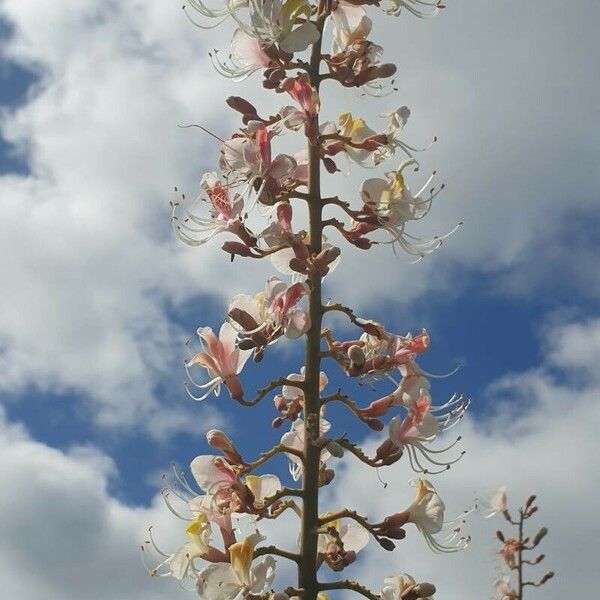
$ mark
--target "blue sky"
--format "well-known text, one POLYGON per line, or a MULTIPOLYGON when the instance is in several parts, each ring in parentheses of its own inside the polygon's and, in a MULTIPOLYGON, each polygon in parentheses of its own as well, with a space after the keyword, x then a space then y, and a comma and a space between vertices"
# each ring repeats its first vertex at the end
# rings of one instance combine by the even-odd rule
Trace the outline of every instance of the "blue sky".
MULTIPOLYGON (((282 435, 268 426, 274 412, 269 398, 254 412, 232 405, 224 395, 197 406, 183 388, 183 341, 204 324, 219 328, 229 295, 259 290, 269 268, 239 261, 231 265, 216 243, 198 250, 184 247, 170 234, 168 202, 175 184, 193 194, 201 173, 214 168, 215 145, 194 131, 177 129, 179 123, 200 122, 226 136, 237 126, 221 100, 231 93, 248 95, 269 110, 280 100, 257 96, 255 79, 236 87, 211 73, 205 50, 228 45, 228 35, 196 31, 170 2, 120 4, 37 0, 31 12, 14 0, 0 2, 0 60, 0 202, 5 216, 0 230, 3 282, 0 304, 0 438, 37 449, 87 480, 97 474, 97 501, 129 514, 133 524, 154 516, 160 473, 174 461, 184 465, 205 449, 204 432, 215 423, 232 434, 251 456, 282 435)), ((408 18, 375 21, 388 58, 399 63, 400 97, 382 101, 385 107, 363 107, 370 117, 405 102, 413 109, 406 137, 417 144, 437 133, 441 141, 423 158, 424 171, 436 168, 449 186, 432 210, 428 231, 445 231, 461 219, 466 224, 437 252, 416 265, 380 249, 372 253, 348 252, 330 282, 330 293, 398 332, 428 328, 434 345, 421 364, 432 373, 446 373, 460 363, 463 367, 453 377, 434 381, 434 397, 441 401, 456 390, 474 398, 467 430, 473 434, 471 462, 456 476, 466 487, 486 490, 513 478, 517 490, 528 484, 548 492, 550 516, 558 517, 565 498, 556 486, 561 467, 583 482, 596 464, 587 456, 575 463, 558 461, 556 477, 543 465, 512 470, 492 462, 520 444, 533 457, 556 442, 538 435, 549 414, 561 415, 565 390, 572 389, 590 428, 575 433, 583 448, 591 438, 598 411, 590 402, 600 384, 589 365, 598 354, 600 281, 597 274, 599 157, 597 51, 597 5, 584 1, 572 8, 563 2, 538 0, 514 13, 498 2, 455 2, 439 18, 427 23, 408 18)), ((264 363, 245 367, 244 384, 248 391, 301 366, 300 345, 270 348, 264 363)), ((339 411, 331 411, 340 430, 371 443, 369 432, 339 411)), ((364 110, 355 97, 325 90, 323 106, 364 110)), ((23 588, 17 572, 3 583, 19 597, 41 598, 39 588, 23 588)), ((133 597, 124 584, 105 598, 133 597)), ((358 173, 339 184, 350 195, 358 173)), ((330 366, 331 388, 344 382, 330 366)), ((340 470, 340 490, 348 485, 347 471, 340 470)), ((547 598, 560 598, 560 582, 547 598)), ((586 545, 576 556, 586 565, 586 545)))

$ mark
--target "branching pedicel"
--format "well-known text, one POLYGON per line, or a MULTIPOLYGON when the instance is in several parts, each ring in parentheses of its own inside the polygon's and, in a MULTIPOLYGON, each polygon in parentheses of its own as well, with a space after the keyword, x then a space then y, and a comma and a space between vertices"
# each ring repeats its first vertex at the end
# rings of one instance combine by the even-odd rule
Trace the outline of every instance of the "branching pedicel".
MULTIPOLYGON (((345 451, 371 467, 387 467, 405 456, 412 469, 423 475, 446 471, 462 454, 452 449, 460 438, 442 448, 431 447, 436 437, 460 421, 470 402, 458 395, 439 405, 432 404, 429 381, 415 360, 431 346, 428 333, 400 335, 387 331, 382 324, 360 317, 344 304, 322 302, 322 280, 340 262, 340 248, 329 244, 323 235, 327 227, 361 250, 384 242, 419 259, 439 246, 445 236, 421 241, 406 230, 410 222, 426 217, 440 188, 432 187, 433 174, 415 194, 405 181, 409 170, 417 171, 416 149, 399 138, 410 113, 406 106, 385 115, 386 125, 378 132, 350 113, 341 114, 337 122, 320 122, 320 83, 330 80, 378 97, 393 89, 384 82, 396 72, 396 66, 381 62, 382 48, 367 39, 372 25, 363 5, 379 8, 380 0, 320 0, 316 6, 304 0, 229 0, 217 10, 199 0, 189 0, 185 13, 201 27, 232 18, 236 25, 229 59, 223 60, 215 50, 212 61, 219 72, 238 81, 260 70, 265 88, 279 94, 289 102, 275 115, 263 116, 245 99, 231 96, 226 103, 241 115, 242 127, 220 145, 219 170, 202 176, 200 197, 189 206, 184 199, 173 204, 173 226, 180 238, 189 245, 200 246, 220 234, 230 235, 221 247, 232 257, 269 258, 289 284, 273 276, 256 296, 238 295, 231 300, 226 321, 217 335, 208 327, 199 328, 200 350, 191 350, 185 366, 189 376, 188 393, 199 401, 226 388, 232 400, 250 408, 275 391, 275 427, 291 424, 278 445, 249 461, 222 431, 208 431, 208 443, 221 454, 196 457, 190 467, 199 489, 174 467, 174 484, 162 491, 168 509, 187 522, 187 540, 174 554, 160 551, 151 533, 143 552, 162 555, 149 572, 190 583, 205 600, 300 597, 305 600, 323 599, 327 590, 349 590, 371 599, 406 600, 431 597, 436 587, 403 574, 386 578, 378 595, 352 579, 323 583, 316 577, 320 567, 342 572, 371 539, 390 552, 406 534, 405 528, 412 523, 435 552, 455 552, 469 542, 460 532, 464 514, 455 520, 444 520, 445 506, 428 479, 414 479, 415 500, 395 513, 374 522, 348 508, 332 513, 319 514, 319 488, 330 484, 335 474, 330 462, 345 451), (305 340, 305 364, 301 372, 279 378, 249 397, 238 376, 251 355, 257 363, 280 337, 305 340), (321 196, 321 165, 334 176, 341 158, 366 166, 376 166, 401 154, 397 169, 365 180, 357 194, 360 205, 339 197, 321 196), (381 431, 390 412, 389 432, 371 457, 345 436, 330 437, 324 408, 337 402, 374 431, 381 431), (339 390, 323 396, 328 381, 320 366, 323 360, 331 360, 350 378, 391 381, 391 392, 373 401, 355 401, 339 390), (260 522, 291 510, 302 520, 298 551, 267 545, 258 530, 260 522), (273 592, 275 557, 297 563, 298 585, 285 591, 273 592), (254 474, 278 453, 289 457, 292 486, 284 487, 276 476, 254 474), (276 139, 292 131, 305 135, 305 148, 292 155, 274 153, 276 139), (336 312, 346 317, 358 333, 351 339, 338 339, 324 320, 336 312), (260 207, 270 221, 262 232, 250 230, 246 213, 260 207), (293 211, 300 203, 308 208, 308 232, 293 226, 293 211), (331 25, 331 53, 322 51, 324 27, 331 25), (223 544, 213 540, 218 530, 223 544)), ((422 18, 435 15, 443 6, 429 0, 393 0, 383 10, 391 16, 405 11, 422 18)))
POLYGON ((535 551, 548 532, 547 527, 542 527, 533 538, 527 535, 524 530, 525 521, 532 517, 538 511, 538 507, 535 503, 537 497, 532 494, 528 496, 523 505, 518 511, 518 517, 514 520, 509 511, 507 505, 506 487, 501 487, 489 502, 489 518, 499 513, 516 530, 514 536, 508 537, 501 531, 497 531, 496 536, 502 544, 499 553, 505 569, 514 574, 512 578, 507 574, 496 581, 497 600, 523 600, 525 589, 529 587, 541 587, 554 577, 554 571, 547 572, 537 581, 527 580, 525 573, 526 567, 540 564, 545 558, 545 554, 539 554, 533 558, 527 558, 528 553, 535 551))

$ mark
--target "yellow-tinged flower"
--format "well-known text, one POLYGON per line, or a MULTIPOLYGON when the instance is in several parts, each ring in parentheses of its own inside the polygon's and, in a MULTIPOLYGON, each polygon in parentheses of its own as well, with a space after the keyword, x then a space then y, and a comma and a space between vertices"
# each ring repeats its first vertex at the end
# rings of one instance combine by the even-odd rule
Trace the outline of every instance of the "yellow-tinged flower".
POLYGON ((209 535, 207 535, 210 530, 210 524, 208 518, 205 514, 198 514, 198 516, 190 523, 186 529, 187 534, 198 548, 199 553, 203 554, 209 550, 209 535))
POLYGON ((255 548, 258 543, 266 538, 257 532, 247 537, 242 541, 231 545, 229 549, 230 559, 230 563, 241 584, 250 588, 252 585, 252 578, 251 567, 255 548))

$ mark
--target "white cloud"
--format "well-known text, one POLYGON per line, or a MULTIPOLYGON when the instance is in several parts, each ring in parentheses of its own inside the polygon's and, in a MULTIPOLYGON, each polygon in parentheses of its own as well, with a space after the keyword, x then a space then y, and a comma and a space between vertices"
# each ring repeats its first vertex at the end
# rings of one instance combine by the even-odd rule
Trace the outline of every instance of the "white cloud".
POLYGON ((175 543, 175 533, 181 534, 181 522, 175 524, 158 499, 148 508, 129 507, 112 496, 108 490, 109 482, 116 472, 111 459, 92 448, 82 447, 63 452, 34 441, 21 426, 8 423, 0 412, 0 476, 4 484, 0 492, 0 510, 4 516, 0 523, 0 584, 3 598, 35 600, 165 600, 173 597, 172 581, 151 578, 143 568, 139 557, 146 527, 153 522, 159 529, 164 543, 175 543))
MULTIPOLYGON (((476 495, 507 483, 511 502, 517 502, 531 491, 538 492, 540 512, 531 522, 532 529, 545 524, 551 531, 541 546, 547 557, 543 567, 556 570, 557 576, 542 592, 548 600, 591 595, 595 587, 595 548, 600 531, 595 514, 600 467, 600 454, 597 433, 600 422, 597 338, 600 332, 600 319, 552 327, 548 332, 546 360, 537 369, 511 375, 494 385, 491 394, 498 399, 498 416, 481 422, 467 421, 462 431, 469 454, 452 471, 433 479, 448 507, 448 514, 459 512, 476 495), (524 415, 515 420, 512 410, 521 403, 524 415), (578 349, 582 362, 567 359, 578 349), (587 375, 571 382, 572 375, 587 375)), ((127 506, 110 494, 110 482, 117 474, 111 459, 91 447, 76 448, 63 452, 32 440, 22 426, 8 423, 0 417, 0 476, 4 484, 0 492, 0 558, 3 566, 0 583, 5 597, 35 600, 160 600, 184 595, 170 579, 148 578, 139 561, 138 542, 144 539, 146 525, 153 524, 161 546, 174 549, 181 539, 182 525, 156 498, 149 508, 127 506)), ((434 556, 413 529, 392 555, 371 545, 362 559, 342 575, 359 578, 376 589, 384 576, 403 570, 437 584, 439 600, 491 597, 490 585, 496 574, 494 529, 504 526, 503 521, 472 518, 468 527, 475 538, 469 550, 461 554, 434 556)), ((348 460, 346 470, 339 469, 322 508, 355 507, 374 520, 405 508, 413 496, 406 483, 410 475, 404 461, 380 472, 389 485, 384 491, 373 473, 348 460)), ((263 530, 275 532, 272 541, 293 549, 298 523, 292 515, 287 521, 266 524, 263 530)), ((280 560, 281 573, 288 582, 293 571, 280 560)))
MULTIPOLYGON (((531 492, 537 493, 540 511, 528 524, 533 536, 543 524, 551 531, 540 547, 547 557, 540 567, 531 569, 533 580, 552 568, 558 576, 540 592, 549 600, 592 595, 595 588, 595 566, 596 546, 600 528, 594 513, 600 481, 600 446, 597 433, 600 426, 600 380, 596 366, 599 359, 600 319, 551 326, 546 335, 546 359, 537 369, 508 375, 490 386, 490 398, 496 401, 496 415, 484 420, 466 420, 461 429, 467 454, 451 471, 432 479, 446 503, 448 516, 456 515, 478 495, 504 484, 509 488, 509 505, 517 505, 531 492)), ((408 529, 408 535, 392 556, 373 546, 355 573, 376 590, 384 577, 399 571, 411 573, 419 580, 432 580, 438 587, 438 599, 491 598, 491 587, 499 562, 494 553, 499 545, 493 533, 497 528, 507 530, 503 519, 484 520, 473 516, 467 529, 474 537, 468 551, 452 555, 432 555, 415 529, 408 529)), ((406 485, 410 475, 404 462, 380 471, 388 486, 383 490, 375 474, 349 458, 344 471, 339 473, 329 501, 334 508, 348 504, 375 520, 406 508, 412 497, 412 490, 406 485)))
MULTIPOLYGON (((0 386, 15 393, 33 384, 42 391, 75 392, 87 399, 100 424, 161 423, 162 406, 155 385, 174 375, 179 382, 178 343, 186 334, 171 322, 167 308, 203 292, 221 301, 232 291, 258 289, 266 269, 252 261, 230 270, 216 243, 197 251, 179 247, 168 230, 168 203, 174 183, 192 193, 201 172, 214 167, 215 144, 196 130, 178 131, 177 124, 199 122, 226 136, 235 126, 222 101, 229 93, 248 94, 265 111, 282 99, 260 94, 258 80, 236 87, 213 74, 205 50, 228 45, 228 29, 208 33, 196 29, 183 17, 178 2, 119 2, 6 0, 0 10, 15 32, 4 45, 5 55, 38 71, 40 79, 23 105, 2 118, 2 135, 21 149, 30 167, 30 175, 0 177, 0 252, 4 286, 0 301, 0 386)), ((415 109, 406 135, 417 144, 437 132, 442 140, 425 160, 424 170, 437 166, 450 188, 432 212, 430 229, 441 233, 463 218, 467 225, 436 256, 414 267, 394 258, 386 247, 372 253, 350 252, 332 279, 337 297, 364 305, 390 299, 400 304, 440 289, 461 293, 458 274, 469 268, 504 271, 503 291, 529 289, 532 282, 553 280, 553 263, 573 274, 571 286, 592 293, 589 247, 578 250, 569 237, 561 242, 562 223, 573 211, 590 210, 597 193, 597 131, 588 131, 596 89, 593 77, 596 37, 592 28, 594 3, 585 1, 576 11, 564 2, 537 1, 512 13, 500 3, 452 6, 439 18, 427 23, 408 18, 377 20, 374 36, 380 35, 390 59, 398 59, 401 94, 367 108, 372 114, 405 102, 415 109)), ((343 96, 325 94, 326 117, 354 100, 346 90, 343 96)), ((185 410, 171 418, 170 431, 186 426, 185 410)), ((354 194, 355 184, 337 179, 329 184, 354 194)))

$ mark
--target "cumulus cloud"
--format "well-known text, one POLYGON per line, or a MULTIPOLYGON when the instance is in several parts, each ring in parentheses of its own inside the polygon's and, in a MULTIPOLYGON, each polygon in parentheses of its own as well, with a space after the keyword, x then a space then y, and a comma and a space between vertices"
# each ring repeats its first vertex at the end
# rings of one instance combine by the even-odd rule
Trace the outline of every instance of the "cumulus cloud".
MULTIPOLYGON (((509 505, 518 506, 529 493, 537 492, 540 510, 528 523, 534 535, 543 524, 550 529, 542 548, 547 557, 540 567, 531 569, 532 579, 551 569, 557 572, 556 578, 544 588, 543 595, 550 600, 592 595, 595 588, 595 565, 596 543, 600 530, 593 513, 600 482, 600 448, 597 434, 600 423, 600 379, 596 367, 599 357, 600 319, 550 326, 545 335, 545 361, 534 369, 508 375, 492 384, 488 392, 495 405, 495 415, 485 419, 466 419, 460 430, 468 453, 450 472, 431 478, 447 505, 447 517, 456 516, 476 499, 502 485, 508 485, 509 505)), ((375 547, 369 549, 364 560, 356 569, 356 574, 376 590, 384 577, 399 572, 409 572, 419 580, 431 580, 438 586, 440 599, 487 598, 492 596, 492 584, 501 563, 495 553, 499 545, 494 535, 496 528, 507 531, 503 518, 485 520, 475 515, 468 520, 466 530, 474 539, 466 551, 451 555, 432 555, 416 531, 407 527, 408 535, 392 556, 375 547)), ((343 472, 339 474, 327 503, 332 507, 356 505, 360 512, 375 520, 404 509, 411 501, 413 490, 406 485, 410 475, 404 462, 381 471, 381 476, 389 484, 384 490, 374 473, 349 459, 343 472)))
MULTIPOLYGON (((556 570, 557 578, 543 590, 547 599, 589 595, 595 587, 595 543, 600 532, 593 513, 599 481, 600 457, 597 434, 600 423, 600 409, 597 401, 600 385, 597 369, 600 319, 554 326, 547 331, 545 360, 536 369, 509 375, 492 386, 489 393, 497 400, 498 414, 482 421, 466 420, 462 433, 470 453, 450 472, 434 479, 450 514, 458 513, 478 495, 501 484, 508 485, 511 501, 518 502, 531 491, 538 493, 541 510, 531 526, 546 524, 551 532, 544 541, 547 567, 556 570), (523 416, 515 421, 513 407, 522 406, 523 416)), ((182 536, 181 522, 172 516, 157 498, 147 507, 131 507, 111 495, 112 481, 119 476, 111 459, 90 446, 61 451, 32 440, 22 425, 7 422, 2 414, 0 418, 0 475, 4 484, 0 492, 0 557, 3 565, 0 581, 5 597, 38 600, 159 600, 184 595, 172 580, 149 578, 139 562, 139 542, 145 538, 147 525, 154 524, 157 537, 165 548, 176 547, 182 536)), ((371 546, 347 574, 359 577, 376 590, 385 576, 404 570, 423 580, 433 580, 439 588, 439 599, 488 598, 498 562, 494 554, 493 531, 504 523, 472 517, 468 527, 474 541, 467 551, 453 555, 433 556, 414 529, 393 555, 371 546)), ((351 505, 374 520, 403 509, 412 499, 412 491, 406 484, 409 474, 403 462, 380 473, 389 485, 384 491, 375 473, 347 460, 325 498, 323 509, 351 505)), ((278 522, 264 526, 283 547, 294 548, 297 522, 288 521, 285 528, 278 522)), ((291 581, 293 571, 282 562, 280 581, 291 581)))
MULTIPOLYGON (((25 176, 7 175, 0 179, 1 210, 0 243, 4 290, 0 300, 0 386, 17 393, 32 385, 40 391, 75 392, 87 399, 98 422, 107 425, 167 422, 151 416, 165 415, 156 386, 179 371, 177 344, 185 334, 172 320, 174 306, 202 294, 222 302, 233 291, 260 289, 266 268, 247 260, 242 269, 224 271, 226 260, 215 243, 196 252, 178 246, 168 230, 168 203, 175 183, 194 194, 200 173, 214 167, 216 143, 196 130, 178 131, 177 124, 201 122, 223 136, 236 127, 221 102, 229 93, 247 93, 265 112, 281 100, 257 92, 257 81, 237 87, 219 78, 209 67, 208 47, 227 47, 230 29, 206 33, 191 26, 176 3, 162 2, 20 1, 6 0, 0 10, 13 32, 2 48, 6 57, 37 72, 39 79, 22 105, 2 115, 2 136, 19 149, 30 171, 25 176)), ((585 73, 593 72, 596 40, 591 13, 598 8, 586 0, 576 11, 564 2, 539 0, 511 13, 500 3, 452 6, 439 18, 426 23, 409 18, 377 20, 375 30, 390 59, 400 61, 399 93, 368 109, 349 94, 324 89, 324 118, 334 118, 339 105, 373 114, 406 103, 415 109, 405 135, 417 145, 437 133, 442 141, 424 158, 422 173, 437 166, 450 188, 434 209, 427 232, 444 232, 464 218, 466 227, 433 257, 416 267, 394 258, 386 246, 368 254, 351 250, 331 280, 336 297, 363 305, 391 299, 403 304, 435 289, 461 290, 456 273, 465 269, 503 272, 502 291, 531 289, 531 284, 553 281, 558 267, 578 272, 571 285, 595 294, 587 268, 573 268, 572 264, 591 264, 590 244, 573 244, 562 225, 578 212, 588 216, 597 195, 597 132, 589 132, 597 83, 585 73)), ((356 177, 331 183, 350 197, 357 191, 356 177)), ((186 426, 185 412, 170 418, 169 432, 186 426)), ((585 239, 588 228, 580 227, 575 237, 585 239)))
POLYGON ((108 489, 117 472, 111 458, 90 447, 79 447, 63 452, 34 441, 21 425, 8 423, 0 413, 0 475, 5 483, 0 491, 0 509, 4 516, 0 523, 0 558, 3 566, 0 576, 0 584, 4 598, 26 598, 30 600, 142 600, 166 600, 178 592, 163 580, 150 577, 140 562, 140 544, 145 538, 145 528, 153 522, 160 529, 163 542, 174 544, 181 523, 172 523, 158 499, 148 508, 127 506, 111 495, 108 489))

